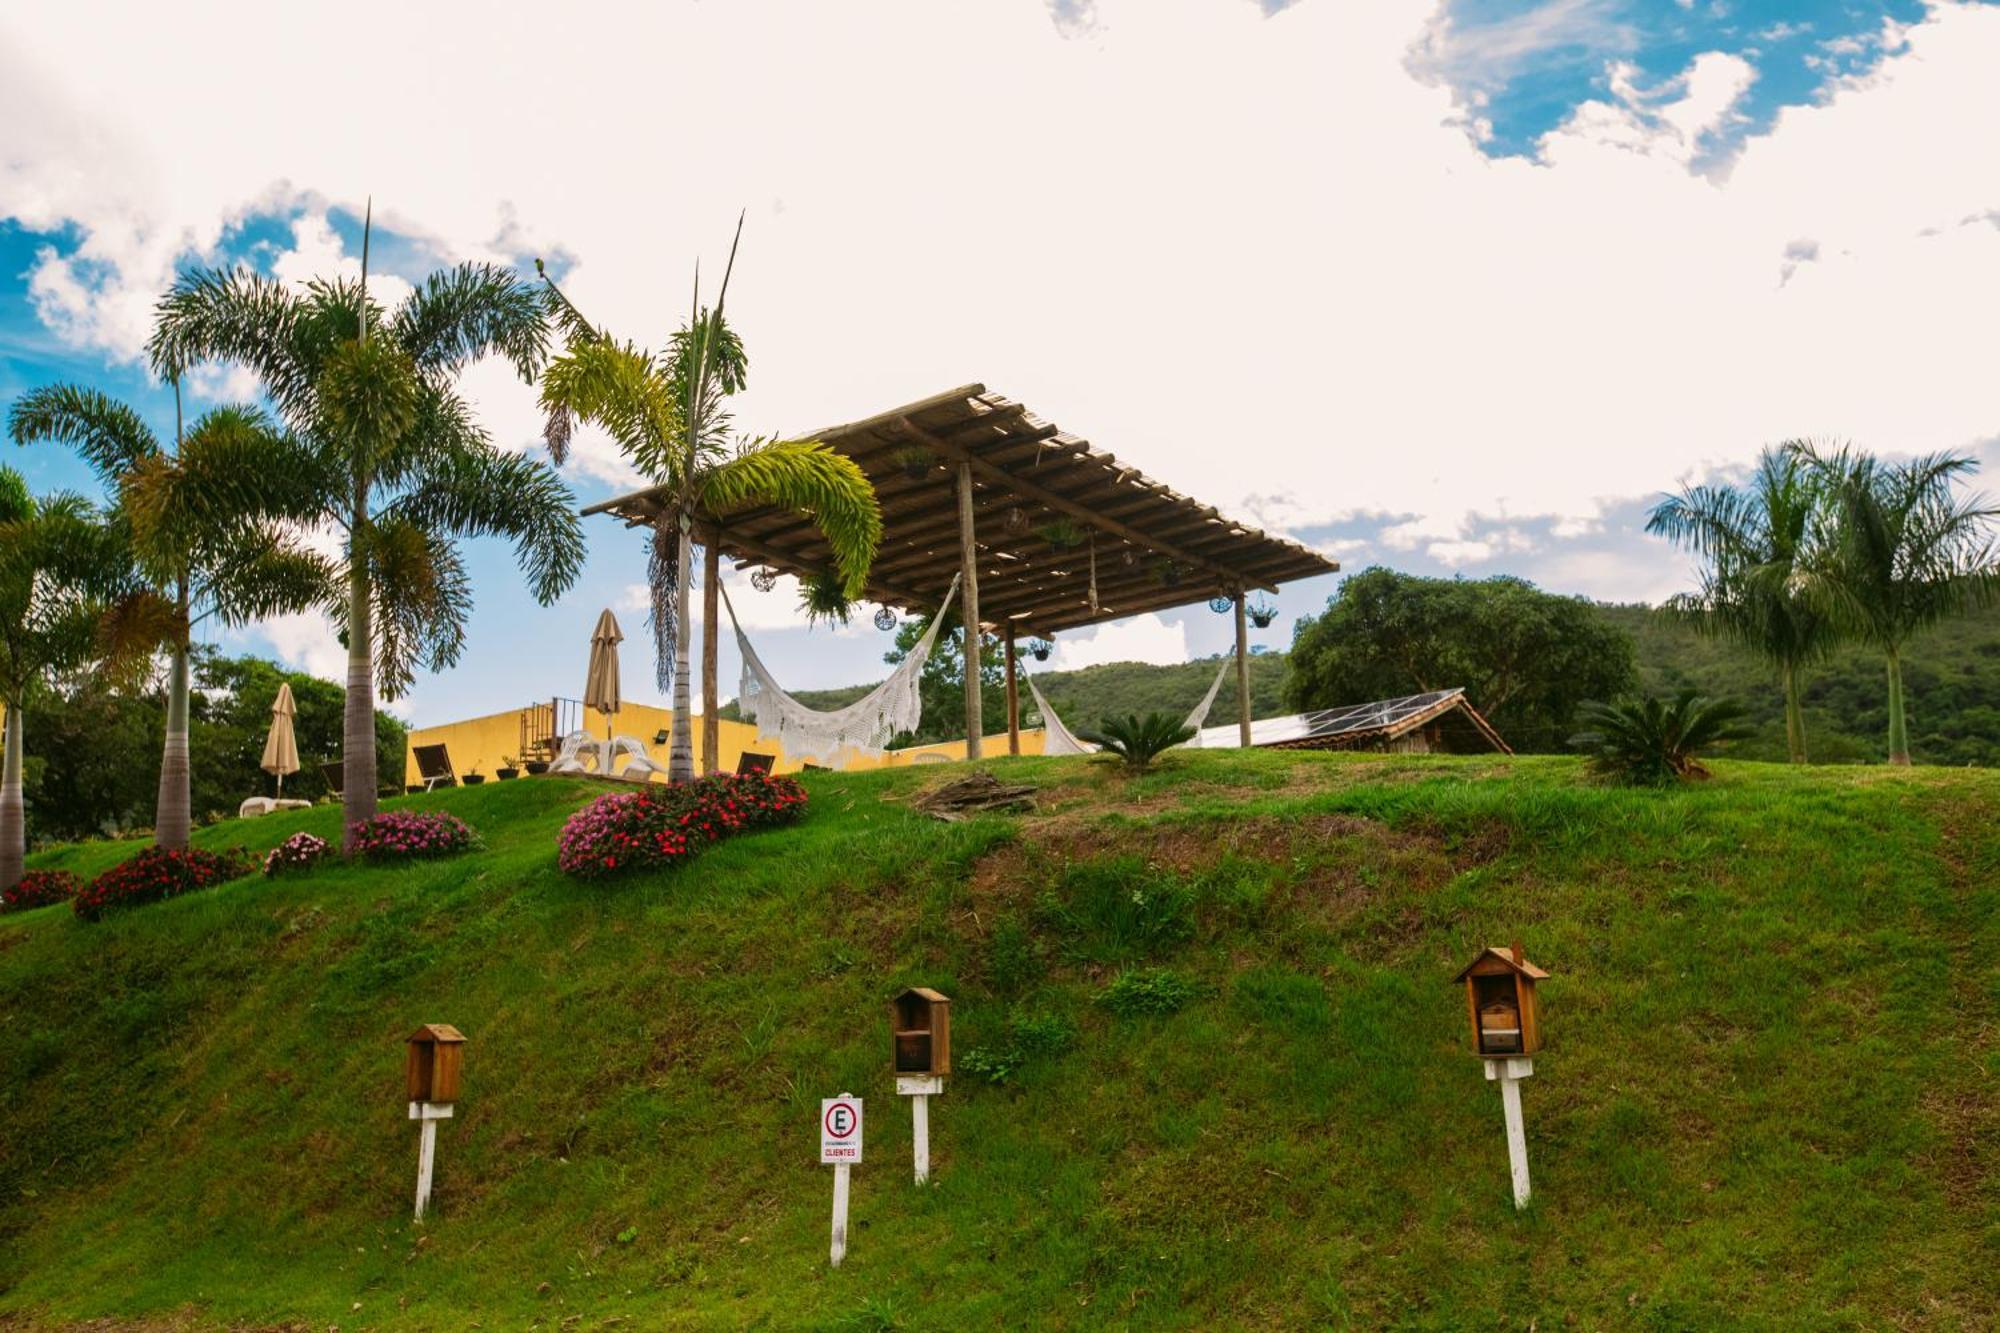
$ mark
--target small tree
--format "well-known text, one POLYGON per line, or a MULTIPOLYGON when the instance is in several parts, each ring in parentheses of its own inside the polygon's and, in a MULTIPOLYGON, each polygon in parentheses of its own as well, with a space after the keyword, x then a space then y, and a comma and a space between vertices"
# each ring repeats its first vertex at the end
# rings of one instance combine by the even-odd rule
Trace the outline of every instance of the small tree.
POLYGON ((1107 753, 1117 756, 1132 770, 1142 770, 1148 767, 1158 755, 1192 738, 1196 729, 1185 724, 1185 720, 1170 714, 1156 711, 1142 716, 1134 714, 1103 719, 1095 731, 1077 731, 1078 738, 1098 746, 1107 753))
POLYGON ((1617 704, 1588 703, 1580 712, 1590 729, 1572 738, 1572 745, 1590 753, 1592 768, 1601 773, 1635 785, 1658 785, 1710 776, 1698 757, 1715 745, 1743 734, 1736 724, 1743 710, 1734 702, 1706 700, 1688 689, 1669 702, 1653 697, 1617 704))

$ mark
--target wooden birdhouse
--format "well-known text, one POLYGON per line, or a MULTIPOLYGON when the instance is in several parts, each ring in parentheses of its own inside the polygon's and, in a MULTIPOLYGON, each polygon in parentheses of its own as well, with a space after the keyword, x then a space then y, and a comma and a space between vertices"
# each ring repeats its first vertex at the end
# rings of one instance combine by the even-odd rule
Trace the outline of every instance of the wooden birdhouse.
POLYGON ((891 1002, 892 1044, 892 1070, 896 1075, 942 1077, 950 1073, 950 1029, 949 998, 933 989, 918 987, 904 990, 891 1002))
POLYGON ((407 1040, 406 1076, 408 1101, 441 1104, 455 1103, 459 1095, 463 1045, 466 1039, 455 1027, 445 1024, 427 1024, 418 1028, 407 1040))
POLYGON ((1526 960, 1518 941, 1509 948, 1488 947, 1454 978, 1465 985, 1474 1052, 1482 1058, 1499 1059, 1531 1055, 1541 1047, 1535 985, 1549 974, 1526 960))

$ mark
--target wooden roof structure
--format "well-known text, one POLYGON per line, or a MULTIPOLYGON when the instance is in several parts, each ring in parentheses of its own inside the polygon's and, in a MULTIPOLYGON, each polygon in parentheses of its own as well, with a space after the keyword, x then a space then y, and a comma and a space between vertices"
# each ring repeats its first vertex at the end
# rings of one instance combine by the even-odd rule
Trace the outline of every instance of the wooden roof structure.
MULTIPOLYGON (((1463 689, 1456 687, 1420 694, 1268 719, 1255 723, 1248 744, 1269 748, 1347 750, 1376 748, 1419 729, 1438 725, 1447 749, 1470 753, 1488 749, 1505 754, 1513 753, 1502 737, 1466 698, 1463 689)), ((1208 730, 1202 736, 1209 744, 1223 745, 1219 732, 1215 741, 1208 741, 1208 730)))
MULTIPOLYGON (((1173 490, 1030 412, 1024 405, 974 383, 808 436, 855 460, 876 487, 885 533, 866 588, 866 599, 919 614, 936 608, 965 563, 962 544, 969 529, 976 543, 977 615, 982 626, 1042 635, 1208 599, 1276 588, 1282 583, 1339 571, 1339 564, 1295 542, 1271 536, 1173 490), (1073 524, 1084 540, 1061 550, 1042 534, 1050 524, 1073 524), (961 513, 959 474, 970 473, 970 522, 961 513)), ((723 512, 696 514, 698 542, 706 532, 724 557, 806 578, 828 571, 832 553, 808 518, 772 506, 745 506, 723 512)), ((657 487, 591 505, 584 514, 611 512, 633 526, 652 526, 666 513, 657 487)))

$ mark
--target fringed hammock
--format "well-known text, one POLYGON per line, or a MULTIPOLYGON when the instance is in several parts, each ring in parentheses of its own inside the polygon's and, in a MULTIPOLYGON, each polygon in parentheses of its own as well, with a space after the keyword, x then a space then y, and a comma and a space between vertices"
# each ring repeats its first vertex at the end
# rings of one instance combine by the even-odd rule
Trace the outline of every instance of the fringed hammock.
MULTIPOLYGON (((1097 747, 1081 740, 1066 726, 1038 688, 1032 676, 1026 676, 1027 684, 1043 719, 1045 731, 1043 755, 1081 755, 1095 752, 1097 747)), ((1212 683, 1201 700, 1188 716, 1184 725, 1194 729, 1196 735, 1183 745, 1198 748, 1201 744, 1200 733, 1233 660, 1225 656, 1212 683)))
POLYGON ((755 723, 760 738, 776 740, 788 756, 801 760, 817 760, 841 769, 853 753, 878 754, 894 736, 915 730, 921 718, 920 679, 958 585, 956 575, 927 631, 890 676, 861 699, 839 710, 819 711, 806 707, 783 689, 762 662, 738 622, 725 590, 723 596, 739 648, 742 664, 738 705, 745 721, 755 723))

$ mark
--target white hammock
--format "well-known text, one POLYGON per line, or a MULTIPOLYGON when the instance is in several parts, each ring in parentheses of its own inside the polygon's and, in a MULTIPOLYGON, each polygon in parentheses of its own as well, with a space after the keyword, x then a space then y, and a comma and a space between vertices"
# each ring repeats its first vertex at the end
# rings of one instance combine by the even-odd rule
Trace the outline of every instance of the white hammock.
MULTIPOLYGON (((1062 721, 1040 691, 1032 676, 1025 676, 1031 693, 1042 716, 1045 730, 1043 755, 1076 755, 1094 753, 1098 747, 1079 740, 1062 721)), ((1183 723, 1197 733, 1184 745, 1200 748, 1200 733, 1233 659, 1225 656, 1215 678, 1201 700, 1183 723)))
POLYGON ((836 768, 843 768, 851 752, 878 753, 893 736, 915 730, 921 718, 920 678, 959 582, 956 576, 923 637, 889 677, 862 698, 839 710, 819 711, 807 707, 785 692, 762 662, 742 630, 724 589, 723 596, 735 633, 742 662, 738 704, 743 719, 756 724, 759 738, 776 740, 789 758, 821 760, 836 768))

